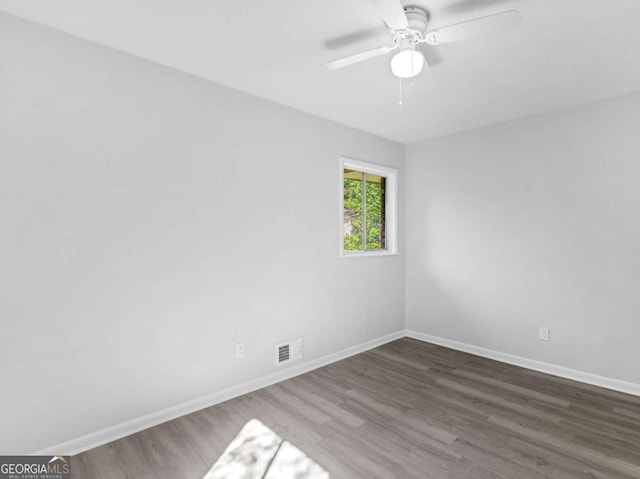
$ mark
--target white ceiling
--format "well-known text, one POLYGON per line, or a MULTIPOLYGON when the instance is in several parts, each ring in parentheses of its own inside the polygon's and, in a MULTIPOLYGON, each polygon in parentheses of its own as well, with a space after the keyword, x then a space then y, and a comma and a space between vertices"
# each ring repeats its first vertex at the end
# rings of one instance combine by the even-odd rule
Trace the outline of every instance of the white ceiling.
POLYGON ((389 57, 382 57, 337 71, 328 71, 320 65, 329 60, 389 42, 373 0, 0 0, 0 9, 73 34, 298 109, 404 143, 409 143, 640 90, 640 0, 420 0, 408 3, 430 10, 432 28, 510 9, 519 9, 524 20, 516 32, 465 42, 432 47, 426 58, 439 61, 432 67, 434 81, 419 75, 413 82, 403 81, 404 103, 398 106, 399 82, 389 71, 389 57), (349 46, 335 48, 335 38, 367 29, 371 36, 349 46))

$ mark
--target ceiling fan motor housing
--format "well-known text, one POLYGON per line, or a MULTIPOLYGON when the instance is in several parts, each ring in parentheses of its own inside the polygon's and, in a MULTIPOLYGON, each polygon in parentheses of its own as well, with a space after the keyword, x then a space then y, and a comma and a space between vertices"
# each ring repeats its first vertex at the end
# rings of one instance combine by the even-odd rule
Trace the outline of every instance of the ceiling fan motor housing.
POLYGON ((408 33, 413 36, 418 37, 417 39, 423 39, 426 33, 428 25, 428 15, 426 11, 417 7, 405 7, 404 10, 408 25, 408 33))

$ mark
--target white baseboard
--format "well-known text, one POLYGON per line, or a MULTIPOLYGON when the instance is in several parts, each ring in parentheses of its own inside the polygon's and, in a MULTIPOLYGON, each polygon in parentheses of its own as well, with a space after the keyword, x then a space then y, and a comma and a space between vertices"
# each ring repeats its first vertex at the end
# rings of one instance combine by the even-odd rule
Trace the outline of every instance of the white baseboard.
POLYGON ((274 384, 371 349, 405 336, 405 331, 399 331, 316 359, 310 360, 255 380, 247 382, 189 401, 115 425, 106 428, 32 453, 32 455, 75 455, 88 450, 174 419, 274 384))
POLYGON ((552 364, 496 351, 456 341, 438 337, 411 330, 404 330, 407 337, 461 351, 487 358, 537 371, 572 380, 638 396, 640 396, 640 384, 633 383, 594 374, 552 364))
POLYGON ((34 452, 33 455, 74 455, 188 414, 271 385, 305 373, 406 336, 415 339, 530 369, 573 380, 633 395, 640 396, 640 385, 620 380, 597 375, 547 363, 500 352, 411 330, 403 330, 312 360, 288 368, 252 381, 247 382, 134 419, 34 452))

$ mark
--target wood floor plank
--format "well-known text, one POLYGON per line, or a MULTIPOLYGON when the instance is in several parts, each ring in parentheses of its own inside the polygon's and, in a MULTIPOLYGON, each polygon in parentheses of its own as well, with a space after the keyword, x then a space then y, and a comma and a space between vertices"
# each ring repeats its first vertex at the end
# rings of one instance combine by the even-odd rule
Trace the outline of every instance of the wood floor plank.
POLYGON ((542 393, 530 388, 527 388, 513 384, 487 376, 485 376, 469 371, 459 369, 455 369, 453 374, 475 380, 476 381, 485 383, 496 388, 512 392, 517 394, 524 398, 529 399, 534 398, 543 402, 547 402, 564 407, 569 407, 571 402, 553 395, 542 393))
POLYGON ((258 419, 327 470, 332 478, 509 479, 605 479, 640 478, 640 398, 532 371, 412 339, 404 338, 305 374, 163 424, 72 457, 73 476, 91 479, 201 478, 250 419, 258 419))

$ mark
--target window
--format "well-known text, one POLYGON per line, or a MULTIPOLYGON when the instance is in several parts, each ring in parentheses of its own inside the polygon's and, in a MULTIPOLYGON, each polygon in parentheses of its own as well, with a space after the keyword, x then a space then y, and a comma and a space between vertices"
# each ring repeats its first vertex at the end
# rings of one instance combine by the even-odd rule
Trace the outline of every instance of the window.
POLYGON ((340 250, 342 256, 364 256, 397 254, 396 240, 397 232, 397 170, 387 167, 365 162, 343 158, 341 162, 341 227, 340 250))

